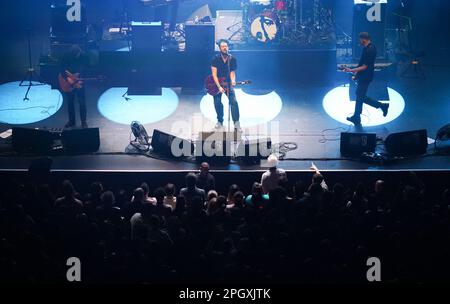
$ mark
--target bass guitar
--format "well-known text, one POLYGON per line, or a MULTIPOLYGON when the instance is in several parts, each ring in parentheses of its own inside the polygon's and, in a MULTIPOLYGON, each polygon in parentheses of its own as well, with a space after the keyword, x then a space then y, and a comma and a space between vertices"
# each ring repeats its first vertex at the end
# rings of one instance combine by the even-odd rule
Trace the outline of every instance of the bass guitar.
POLYGON ((89 81, 101 81, 105 79, 104 76, 100 76, 89 78, 80 78, 80 73, 77 73, 73 74, 68 71, 65 71, 66 76, 65 77, 60 73, 58 77, 59 86, 62 91, 66 93, 69 93, 76 89, 81 89, 83 86, 84 82, 89 81))

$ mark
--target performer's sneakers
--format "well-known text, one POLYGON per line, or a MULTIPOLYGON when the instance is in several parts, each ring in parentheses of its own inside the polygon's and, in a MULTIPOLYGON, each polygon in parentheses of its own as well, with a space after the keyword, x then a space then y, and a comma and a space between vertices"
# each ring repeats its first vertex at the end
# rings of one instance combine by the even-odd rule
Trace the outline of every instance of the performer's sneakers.
POLYGON ((242 130, 240 126, 240 122, 239 121, 235 121, 237 122, 234 122, 234 129, 236 133, 238 133, 242 132, 242 130))
POLYGON ((380 108, 383 112, 383 116, 386 117, 388 113, 389 105, 389 103, 382 103, 380 107, 380 108))
POLYGON ((71 128, 75 126, 75 123, 71 121, 70 121, 66 123, 64 127, 67 128, 71 128))
POLYGON ((88 125, 86 121, 83 121, 82 124, 82 128, 88 128, 88 125))
POLYGON ((355 125, 361 125, 361 121, 360 117, 352 116, 351 117, 347 117, 347 120, 351 122, 355 125))
POLYGON ((221 122, 217 122, 214 128, 216 130, 222 130, 223 128, 223 124, 221 122))

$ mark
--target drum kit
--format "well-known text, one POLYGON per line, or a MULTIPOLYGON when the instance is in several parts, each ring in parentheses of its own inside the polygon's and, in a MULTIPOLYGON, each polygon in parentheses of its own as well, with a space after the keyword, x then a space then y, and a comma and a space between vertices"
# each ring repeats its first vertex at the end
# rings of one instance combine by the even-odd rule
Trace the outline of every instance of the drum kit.
MULTIPOLYGON (((231 35, 225 38, 231 41, 244 44, 266 45, 305 46, 314 46, 318 43, 322 43, 332 40, 334 33, 334 26, 331 17, 331 11, 322 4, 322 0, 230 0, 241 6, 242 10, 242 21, 237 22, 227 29, 231 31, 231 35)), ((184 0, 140 0, 143 4, 154 7, 170 5, 174 8, 178 8, 178 4, 184 0)), ((177 15, 172 11, 172 16, 177 15)), ((176 24, 173 20, 170 24, 176 24)))
POLYGON ((295 14, 295 0, 250 0, 246 1, 242 1, 241 4, 244 14, 244 32, 247 33, 247 38, 253 39, 259 42, 265 43, 269 43, 277 40, 280 36, 284 35, 292 24, 290 20, 295 14))
POLYGON ((242 36, 246 43, 253 42, 260 44, 284 44, 288 45, 299 44, 306 44, 311 45, 315 43, 315 37, 321 37, 328 36, 331 26, 329 26, 331 20, 325 20, 328 15, 327 9, 321 5, 319 0, 314 0, 315 7, 308 11, 303 12, 304 3, 300 0, 241 0, 241 5, 243 12, 243 17, 242 36), (321 15, 326 16, 325 18, 317 17, 313 17, 321 15), (312 18, 307 18, 308 12, 312 18))

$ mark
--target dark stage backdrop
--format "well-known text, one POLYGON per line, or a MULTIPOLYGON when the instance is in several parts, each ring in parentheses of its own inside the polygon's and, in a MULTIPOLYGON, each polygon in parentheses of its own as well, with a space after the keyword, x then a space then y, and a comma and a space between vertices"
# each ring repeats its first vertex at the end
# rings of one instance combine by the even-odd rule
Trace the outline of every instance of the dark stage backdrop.
MULTIPOLYGON (((31 28, 33 55, 33 60, 36 64, 40 55, 48 52, 49 46, 50 4, 56 1, 46 0, 25 0, 5 1, 1 0, 0 5, 0 82, 18 79, 27 64, 26 39, 26 29, 31 28)), ((441 56, 449 51, 450 39, 448 32, 450 25, 450 0, 402 0, 406 7, 405 12, 412 17, 414 28, 414 40, 415 48, 421 50, 431 50, 438 55, 431 60, 429 53, 428 61, 437 63, 449 61, 449 56, 441 56)), ((139 0, 80 0, 86 7, 87 22, 101 26, 104 22, 120 20, 124 7, 129 13, 130 19, 139 19, 152 18, 154 13, 153 9, 143 7, 139 0)), ((241 0, 183 0, 180 7, 178 21, 184 21, 198 8, 208 3, 214 17, 216 9, 239 9, 241 0)), ((352 23, 352 12, 353 0, 326 0, 327 4, 333 6, 336 24, 348 33, 351 33, 352 23)), ((392 14, 393 10, 398 10, 401 0, 388 0, 389 5, 387 18, 390 25, 395 26, 395 19, 392 14)))

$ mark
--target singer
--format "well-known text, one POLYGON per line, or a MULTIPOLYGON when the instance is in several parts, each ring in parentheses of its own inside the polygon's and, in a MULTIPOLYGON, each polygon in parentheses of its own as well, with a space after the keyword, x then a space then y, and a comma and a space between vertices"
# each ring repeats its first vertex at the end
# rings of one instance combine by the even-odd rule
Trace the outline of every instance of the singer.
POLYGON ((236 99, 234 88, 236 85, 236 77, 237 61, 235 57, 229 54, 229 46, 227 41, 222 39, 218 43, 221 52, 213 58, 211 65, 211 70, 214 81, 218 88, 220 93, 214 96, 214 104, 218 121, 215 128, 218 129, 223 129, 223 116, 224 118, 223 106, 221 98, 223 93, 227 94, 231 111, 231 115, 234 123, 234 130, 237 132, 241 132, 239 118, 240 116, 238 103, 236 99), (219 81, 221 77, 226 77, 226 86, 222 87, 219 81))

